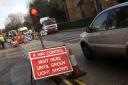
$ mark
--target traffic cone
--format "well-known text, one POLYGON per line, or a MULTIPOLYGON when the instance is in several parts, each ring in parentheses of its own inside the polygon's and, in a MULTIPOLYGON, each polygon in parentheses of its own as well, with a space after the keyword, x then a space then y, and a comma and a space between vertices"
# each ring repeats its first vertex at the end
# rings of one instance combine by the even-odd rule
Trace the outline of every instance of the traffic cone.
POLYGON ((68 76, 71 78, 77 78, 82 76, 86 74, 86 73, 80 70, 80 68, 79 64, 78 64, 76 59, 75 56, 74 54, 73 56, 72 49, 69 48, 69 51, 70 59, 73 69, 72 73, 68 76))

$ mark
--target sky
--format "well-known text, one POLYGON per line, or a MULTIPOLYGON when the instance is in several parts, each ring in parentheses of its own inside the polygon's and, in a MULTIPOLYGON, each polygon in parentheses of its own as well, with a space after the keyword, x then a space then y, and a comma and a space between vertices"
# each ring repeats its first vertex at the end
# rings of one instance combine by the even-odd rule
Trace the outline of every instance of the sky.
POLYGON ((18 13, 27 14, 28 12, 28 4, 30 0, 0 0, 0 28, 4 28, 5 26, 6 21, 7 23, 7 18, 9 14, 14 13, 14 14, 18 13))

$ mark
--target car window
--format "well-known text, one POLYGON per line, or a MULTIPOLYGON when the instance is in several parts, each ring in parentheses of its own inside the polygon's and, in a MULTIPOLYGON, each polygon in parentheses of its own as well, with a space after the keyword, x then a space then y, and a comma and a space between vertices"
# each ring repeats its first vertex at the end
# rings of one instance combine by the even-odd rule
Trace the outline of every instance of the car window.
POLYGON ((93 29, 95 31, 105 31, 107 26, 108 18, 108 16, 109 12, 105 12, 103 13, 96 18, 91 27, 91 29, 93 29))
POLYGON ((128 7, 120 7, 122 8, 118 8, 111 10, 110 17, 109 29, 115 29, 124 28, 128 27, 128 10, 127 12, 128 7))

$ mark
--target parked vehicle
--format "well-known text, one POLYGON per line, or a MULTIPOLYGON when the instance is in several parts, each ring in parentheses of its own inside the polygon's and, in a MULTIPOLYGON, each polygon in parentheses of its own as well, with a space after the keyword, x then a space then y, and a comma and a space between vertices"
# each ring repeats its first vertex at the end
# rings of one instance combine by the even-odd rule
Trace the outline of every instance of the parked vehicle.
POLYGON ((22 27, 18 29, 18 30, 19 35, 21 31, 22 32, 25 34, 28 34, 29 31, 27 27, 22 27))
POLYGON ((11 37, 8 36, 6 39, 7 44, 8 43, 11 43, 11 37))
POLYGON ((12 40, 9 40, 9 42, 12 46, 17 47, 18 45, 18 43, 19 39, 18 34, 16 30, 12 30, 8 32, 9 36, 9 38, 12 40))
POLYGON ((25 42, 30 41, 32 40, 32 36, 31 33, 32 35, 32 30, 28 30, 28 28, 26 27, 21 27, 23 28, 19 28, 18 31, 19 34, 24 33, 21 35, 24 35, 24 40, 25 42))
POLYGON ((53 33, 57 31, 58 27, 57 29, 57 24, 55 20, 55 18, 43 17, 45 18, 41 18, 40 21, 41 25, 42 23, 42 30, 46 32, 41 32, 43 33, 45 33, 41 35, 53 33))
POLYGON ((23 31, 22 33, 18 33, 17 30, 11 30, 11 32, 10 30, 8 34, 11 36, 8 36, 12 38, 11 39, 9 43, 13 45, 14 47, 19 46, 17 45, 25 42, 25 39, 23 31))
POLYGON ((80 35, 81 39, 80 44, 84 54, 87 59, 91 59, 93 56, 94 55, 100 54, 107 55, 112 55, 114 56, 119 55, 128 56, 128 24, 128 2, 127 2, 120 4, 116 5, 104 10, 96 16, 90 25, 86 30, 86 32, 85 32, 80 35))

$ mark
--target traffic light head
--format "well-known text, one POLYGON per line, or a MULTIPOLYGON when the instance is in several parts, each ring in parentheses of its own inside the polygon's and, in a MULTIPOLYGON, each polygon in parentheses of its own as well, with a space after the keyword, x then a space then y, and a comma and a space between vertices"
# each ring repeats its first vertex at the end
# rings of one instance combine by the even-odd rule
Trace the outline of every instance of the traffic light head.
POLYGON ((32 16, 36 16, 40 13, 39 12, 38 8, 34 7, 32 7, 30 11, 30 12, 32 16))

